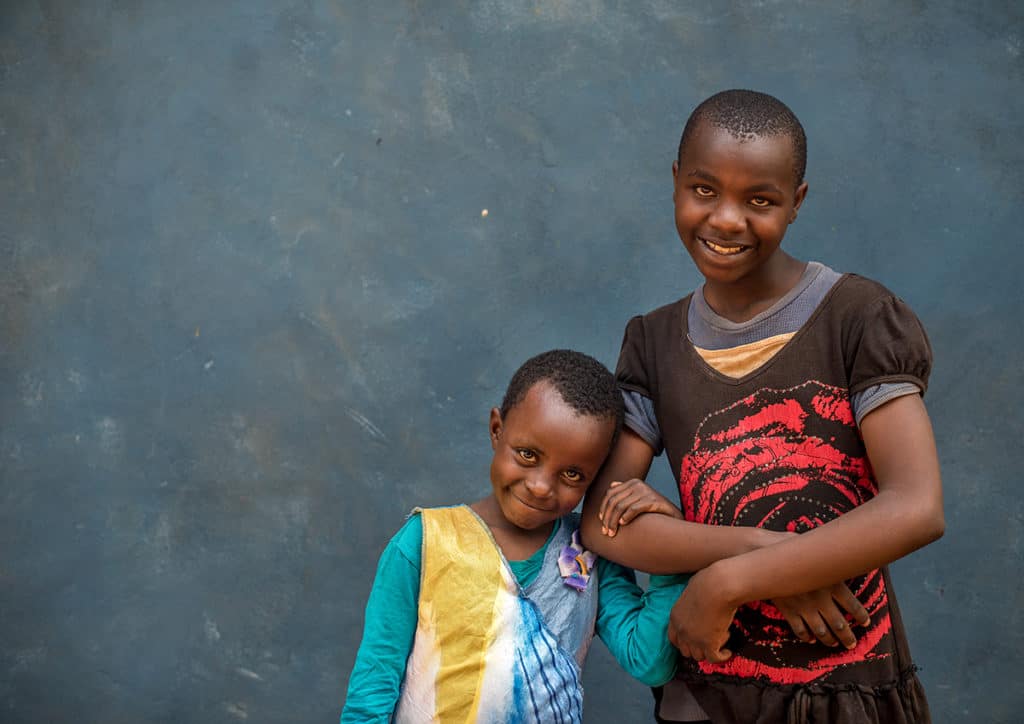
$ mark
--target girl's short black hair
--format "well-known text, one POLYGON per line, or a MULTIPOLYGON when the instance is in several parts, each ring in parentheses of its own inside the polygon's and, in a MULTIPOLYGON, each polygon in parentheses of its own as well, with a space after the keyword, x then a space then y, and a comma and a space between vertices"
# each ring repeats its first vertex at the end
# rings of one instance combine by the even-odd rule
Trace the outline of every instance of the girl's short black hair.
POLYGON ((704 122, 725 130, 740 139, 778 135, 784 135, 791 140, 793 148, 793 166, 798 187, 803 181, 806 169, 807 145, 804 129, 794 113, 783 103, 772 95, 750 90, 733 89, 720 92, 708 98, 695 108, 687 121, 680 140, 677 159, 681 162, 684 148, 697 128, 704 122))
POLYGON ((564 349, 555 349, 535 356, 527 360, 514 374, 505 393, 500 409, 502 417, 523 400, 528 392, 536 383, 544 381, 556 389, 566 404, 579 414, 614 420, 616 437, 623 423, 624 405, 621 393, 613 375, 604 365, 592 357, 576 351, 564 349))

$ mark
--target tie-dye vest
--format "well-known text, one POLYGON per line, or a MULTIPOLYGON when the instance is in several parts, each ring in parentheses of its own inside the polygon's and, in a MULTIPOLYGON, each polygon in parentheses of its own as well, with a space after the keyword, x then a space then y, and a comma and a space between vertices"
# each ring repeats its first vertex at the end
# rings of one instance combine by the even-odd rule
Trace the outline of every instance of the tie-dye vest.
POLYGON ((466 506, 421 510, 423 541, 418 623, 394 720, 400 724, 487 722, 491 723, 562 722, 576 724, 582 721, 581 665, 592 637, 597 610, 597 574, 593 574, 585 592, 566 587, 556 563, 561 549, 568 544, 579 518, 565 517, 548 546, 540 573, 525 591, 521 589, 484 522, 466 506))

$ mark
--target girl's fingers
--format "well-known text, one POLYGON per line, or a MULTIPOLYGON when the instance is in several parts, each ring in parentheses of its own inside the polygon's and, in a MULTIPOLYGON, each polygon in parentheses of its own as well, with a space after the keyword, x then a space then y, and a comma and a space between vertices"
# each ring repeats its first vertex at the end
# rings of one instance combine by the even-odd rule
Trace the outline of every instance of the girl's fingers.
POLYGON ((614 536, 620 526, 628 524, 642 514, 649 512, 659 512, 680 517, 678 511, 660 495, 652 493, 651 489, 642 481, 634 479, 626 482, 617 481, 612 482, 601 503, 598 515, 602 523, 602 533, 610 537, 614 536))
POLYGON ((723 663, 732 657, 732 652, 727 649, 718 649, 720 650, 709 651, 708 653, 707 660, 712 663, 723 663))
POLYGON ((605 515, 602 521, 603 528, 607 530, 607 535, 614 536, 620 524, 620 520, 624 511, 624 505, 623 496, 620 495, 608 501, 608 506, 605 512, 605 515))
POLYGON ((622 493, 622 483, 618 481, 612 482, 601 503, 598 514, 599 520, 603 522, 602 530, 606 535, 608 531, 608 523, 614 519, 611 515, 611 509, 622 493))
POLYGON ((620 525, 625 525, 635 519, 640 512, 636 508, 635 504, 631 504, 625 508, 618 521, 620 525))
POLYGON ((623 485, 614 491, 610 491, 606 499, 608 506, 605 512, 605 516, 602 521, 604 526, 607 530, 607 535, 614 536, 619 526, 629 522, 635 515, 628 515, 637 497, 635 487, 623 485))
POLYGON ((599 520, 603 521, 607 518, 606 513, 610 498, 612 498, 616 488, 622 484, 618 481, 613 481, 610 485, 609 489, 605 494, 601 502, 598 514, 599 520))
POLYGON ((838 646, 838 642, 825 619, 819 615, 811 620, 811 626, 813 633, 817 640, 826 645, 831 647, 838 646))
POLYGON ((650 506, 644 506, 642 499, 638 496, 633 495, 629 500, 623 501, 621 508, 622 512, 619 518, 619 524, 624 525, 629 523, 642 513, 648 512, 650 506))
POLYGON ((861 626, 867 626, 870 622, 870 616, 866 609, 860 601, 849 589, 845 584, 837 584, 833 589, 832 593, 833 597, 840 607, 848 613, 854 623, 861 626))
POLYGON ((827 622, 831 630, 839 643, 848 649, 852 649, 856 646, 857 640, 842 614, 830 617, 827 622))
POLYGON ((789 613, 791 612, 785 611, 784 614, 795 636, 800 640, 806 643, 813 643, 815 640, 808 627, 802 617, 789 613))

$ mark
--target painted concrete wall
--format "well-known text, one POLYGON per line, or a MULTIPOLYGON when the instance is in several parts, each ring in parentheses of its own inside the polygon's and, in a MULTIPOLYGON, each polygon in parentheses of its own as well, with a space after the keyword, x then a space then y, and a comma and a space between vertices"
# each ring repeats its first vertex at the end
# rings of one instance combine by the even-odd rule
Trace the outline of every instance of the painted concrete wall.
MULTIPOLYGON (((938 722, 1019 720, 1024 598, 1021 581, 1021 309, 1024 29, 1020 4, 1008 2, 712 3, 601 0, 438 2, 6 1, 0 9, 0 716, 3 722, 325 722, 337 718, 377 556, 410 507, 473 499, 487 490, 486 415, 520 361, 551 346, 574 346, 614 365, 625 319, 683 295, 699 281, 672 228, 670 165, 683 120, 696 101, 723 87, 751 87, 777 94, 794 108, 808 130, 810 196, 785 243, 794 254, 879 279, 917 310, 934 342, 936 364, 928 399, 944 466, 948 522, 946 538, 893 567, 899 597, 938 722)), ((642 721, 650 698, 598 649, 587 672, 589 722, 642 721)), ((654 479, 667 490, 668 467, 658 461, 654 479)))

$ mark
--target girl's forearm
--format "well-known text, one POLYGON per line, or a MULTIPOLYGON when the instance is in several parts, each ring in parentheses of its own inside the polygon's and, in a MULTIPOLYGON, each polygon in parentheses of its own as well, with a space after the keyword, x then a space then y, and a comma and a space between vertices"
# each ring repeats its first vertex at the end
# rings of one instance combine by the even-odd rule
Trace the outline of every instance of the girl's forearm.
POLYGON ((823 526, 775 545, 755 550, 714 564, 705 572, 714 579, 713 585, 731 605, 800 594, 807 591, 823 588, 888 564, 941 537, 944 529, 941 501, 916 502, 907 495, 892 491, 879 493, 874 499, 823 526))
POLYGON ((782 534, 751 528, 702 525, 655 513, 644 514, 620 528, 613 538, 602 534, 599 513, 601 502, 613 481, 624 481, 647 476, 653 457, 653 449, 627 427, 623 432, 598 478, 587 492, 582 513, 581 534, 585 546, 606 559, 634 569, 657 574, 689 573, 703 568, 718 560, 741 554, 778 541, 782 534))
POLYGON ((627 525, 621 526, 613 538, 602 534, 601 524, 596 515, 585 515, 581 525, 585 546, 602 557, 628 567, 654 574, 692 573, 720 560, 750 552, 783 539, 786 535, 751 527, 734 527, 706 525, 684 521, 665 515, 650 513, 639 516, 627 525))
POLYGON ((943 500, 940 470, 930 421, 920 396, 907 395, 888 402, 866 416, 861 423, 861 434, 880 490, 874 498, 825 525, 772 547, 755 551, 715 564, 707 572, 723 601, 737 604, 796 594, 830 585, 888 564, 939 538, 944 532, 943 500))

